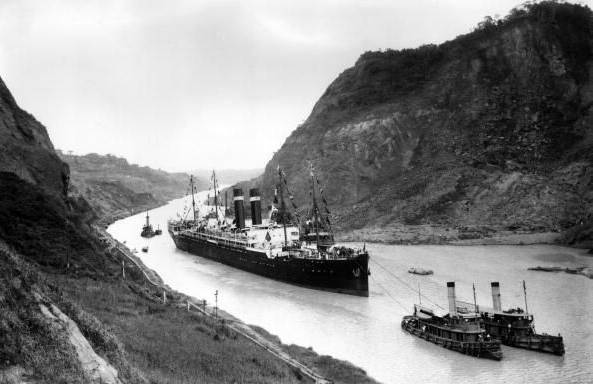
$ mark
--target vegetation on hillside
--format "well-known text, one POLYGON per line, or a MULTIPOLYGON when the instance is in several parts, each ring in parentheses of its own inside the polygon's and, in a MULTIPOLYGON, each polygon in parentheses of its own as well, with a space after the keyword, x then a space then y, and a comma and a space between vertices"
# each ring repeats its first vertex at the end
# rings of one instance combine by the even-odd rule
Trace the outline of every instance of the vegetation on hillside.
MULTIPOLYGON (((472 32, 439 45, 427 45, 418 48, 365 53, 330 85, 316 104, 307 120, 293 132, 268 164, 261 179, 251 181, 260 187, 266 201, 271 201, 278 163, 285 170, 297 204, 304 205, 309 198, 308 163, 312 162, 324 187, 337 229, 383 228, 387 231, 400 226, 435 226, 451 229, 453 234, 463 227, 474 233, 492 234, 502 231, 543 232, 562 232, 570 230, 593 211, 592 173, 593 165, 593 81, 588 70, 593 64, 593 14, 587 6, 549 1, 521 5, 503 19, 487 18, 472 32)), ((588 237, 570 236, 574 240, 588 237)))
MULTIPOLYGON (((58 151, 61 159, 69 165, 71 174, 70 194, 79 195, 89 202, 102 222, 108 223, 116 219, 161 205, 172 199, 181 197, 189 193, 189 175, 184 173, 170 173, 163 171, 128 163, 126 159, 110 155, 99 155, 93 153, 81 156, 68 154, 58 151)), ((207 188, 207 182, 199 178, 196 181, 196 189, 201 190, 207 188)))

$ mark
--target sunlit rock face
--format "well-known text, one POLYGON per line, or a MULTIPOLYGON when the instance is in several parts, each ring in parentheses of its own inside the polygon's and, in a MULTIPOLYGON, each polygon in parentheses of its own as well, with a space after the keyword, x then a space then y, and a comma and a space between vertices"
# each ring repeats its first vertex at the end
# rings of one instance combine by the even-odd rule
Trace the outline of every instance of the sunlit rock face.
POLYGON ((69 172, 68 166, 58 158, 44 126, 40 123, 30 114, 20 108, 4 83, 0 78, 0 171, 14 173, 22 179, 33 184, 37 185, 54 194, 66 197, 68 188, 69 172))
POLYGON ((546 3, 513 13, 503 22, 484 25, 475 31, 438 46, 431 45, 404 51, 366 52, 353 67, 346 70, 328 87, 305 122, 294 131, 268 164, 258 183, 268 200, 272 194, 278 164, 287 172, 289 186, 300 206, 310 197, 308 163, 312 162, 322 183, 339 229, 353 229, 371 225, 430 224, 538 231, 561 231, 579 223, 593 207, 593 133, 591 111, 593 103, 593 47, 592 14, 590 9, 574 5, 546 3))

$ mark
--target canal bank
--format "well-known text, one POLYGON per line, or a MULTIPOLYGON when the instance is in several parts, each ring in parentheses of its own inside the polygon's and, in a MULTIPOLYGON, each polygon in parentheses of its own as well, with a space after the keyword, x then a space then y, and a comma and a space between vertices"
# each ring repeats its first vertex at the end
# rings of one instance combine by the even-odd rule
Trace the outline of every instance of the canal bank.
MULTIPOLYGON (((247 324, 259 326, 280 337, 283 343, 310 346, 318 353, 351 362, 382 383, 432 381, 437 376, 445 383, 471 383, 477 377, 483 383, 496 383, 505 378, 511 381, 519 377, 533 377, 533 382, 555 382, 571 374, 583 382, 593 380, 593 369, 584 360, 591 352, 593 328, 577 320, 593 316, 591 306, 583 305, 584 301, 593 302, 592 280, 566 274, 545 274, 527 269, 539 264, 569 267, 593 264, 593 260, 582 250, 547 245, 517 246, 491 245, 487 246, 393 245, 366 243, 371 255, 371 285, 369 298, 360 298, 301 288, 264 278, 177 250, 167 234, 148 240, 142 239, 137 235, 144 218, 139 214, 116 223, 109 228, 109 232, 132 248, 149 245, 149 252, 137 254, 148 267, 157 271, 166 283, 179 292, 214 301, 214 291, 219 290, 219 306, 247 324), (530 307, 536 317, 538 331, 565 335, 568 355, 559 359, 504 348, 504 360, 491 367, 488 362, 466 361, 463 356, 453 356, 417 343, 400 329, 400 319, 411 311, 419 295, 394 278, 392 273, 411 287, 421 286, 422 294, 446 308, 446 294, 443 290, 447 281, 457 281, 461 298, 472 301, 471 285, 476 282, 478 302, 490 304, 490 281, 500 281, 503 288, 504 305, 510 307, 523 305, 520 282, 525 279, 531 292, 530 307), (407 272, 410 267, 421 267, 434 270, 433 276, 415 276, 407 272), (387 267, 388 273, 377 265, 387 267)), ((151 212, 151 220, 162 225, 178 212, 182 213, 185 202, 181 199, 151 212)), ((362 242, 351 246, 362 247, 362 242)))

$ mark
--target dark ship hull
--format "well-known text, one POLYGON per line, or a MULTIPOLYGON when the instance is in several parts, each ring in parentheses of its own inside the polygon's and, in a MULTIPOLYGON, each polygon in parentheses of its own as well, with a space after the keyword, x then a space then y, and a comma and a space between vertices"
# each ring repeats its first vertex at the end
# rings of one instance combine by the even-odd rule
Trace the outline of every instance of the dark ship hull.
POLYGON ((565 353, 563 341, 563 337, 544 334, 535 334, 537 333, 523 334, 525 329, 518 329, 517 327, 509 326, 512 322, 502 321, 497 321, 484 316, 484 326, 487 332, 492 336, 500 340, 504 345, 536 351, 550 353, 561 356, 565 353))
POLYGON ((431 325, 428 323, 424 323, 414 316, 405 316, 401 323, 402 329, 411 334, 427 341, 451 350, 471 356, 495 360, 502 360, 502 354, 500 348, 500 341, 496 340, 479 342, 464 342, 445 337, 441 337, 421 328, 425 325, 431 325))
POLYGON ((284 257, 268 258, 265 253, 243 247, 236 247, 210 240, 200 239, 184 233, 169 231, 178 249, 234 267, 252 273, 288 283, 315 289, 346 294, 368 297, 368 253, 363 253, 351 259, 315 259, 284 257))

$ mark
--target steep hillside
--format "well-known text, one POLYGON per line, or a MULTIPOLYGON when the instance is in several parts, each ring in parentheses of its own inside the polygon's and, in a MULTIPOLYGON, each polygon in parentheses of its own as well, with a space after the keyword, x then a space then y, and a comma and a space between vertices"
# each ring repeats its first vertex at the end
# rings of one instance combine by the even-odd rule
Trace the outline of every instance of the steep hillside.
MULTIPOLYGON (((128 163, 126 159, 110 155, 89 154, 82 156, 67 154, 57 150, 59 157, 70 165, 71 179, 70 192, 74 195, 80 195, 88 201, 102 221, 109 222, 143 210, 150 209, 163 204, 172 199, 184 196, 189 192, 189 175, 184 173, 170 173, 163 171, 128 163)), ((196 187, 200 190, 208 188, 208 183, 199 178, 196 181, 196 187)))
MULTIPOLYGON (((17 106, 4 84, 0 79, 0 144, 0 157, 3 161, 0 171, 0 383, 79 383, 89 384, 152 383, 229 383, 236 382, 279 383, 307 383, 312 382, 291 366, 226 326, 225 320, 187 311, 186 305, 191 298, 169 289, 156 275, 94 224, 94 212, 83 197, 68 194, 69 169, 56 155, 44 127, 17 106)), ((336 383, 376 383, 361 369, 302 348, 309 364, 327 377, 337 377, 336 383)), ((165 186, 157 177, 170 177, 151 170, 148 176, 129 175, 165 186)), ((122 167, 106 166, 102 173, 95 168, 98 179, 113 172, 120 178, 122 167)), ((165 198, 167 191, 162 189, 158 198, 165 198)))
POLYGON ((57 156, 44 126, 28 113, 19 108, 4 82, 0 79, 0 133, 0 171, 10 172, 32 184, 41 186, 53 194, 66 196, 67 192, 69 175, 68 168, 57 156))
POLYGON ((338 229, 349 232, 349 238, 356 238, 357 229, 364 228, 368 239, 397 240, 384 234, 397 233, 396 228, 411 228, 419 234, 410 241, 433 240, 436 227, 440 239, 454 240, 466 237, 482 237, 501 232, 563 232, 577 226, 586 226, 593 210, 593 116, 593 14, 586 6, 544 2, 513 10, 505 20, 495 21, 488 18, 473 32, 437 46, 431 45, 399 51, 366 52, 331 84, 316 104, 307 120, 293 132, 267 165, 260 186, 269 200, 276 178, 276 167, 281 164, 289 178, 289 186, 301 204, 308 199, 308 163, 312 162, 325 189, 338 229))

